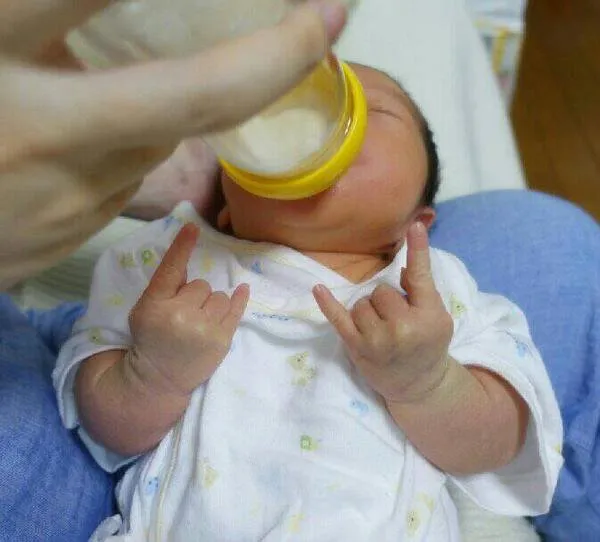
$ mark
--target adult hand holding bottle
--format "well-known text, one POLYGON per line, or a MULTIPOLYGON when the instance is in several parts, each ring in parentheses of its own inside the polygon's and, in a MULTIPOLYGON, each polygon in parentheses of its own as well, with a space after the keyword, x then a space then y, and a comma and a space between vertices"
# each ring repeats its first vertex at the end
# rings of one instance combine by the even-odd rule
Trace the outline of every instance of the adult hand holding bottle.
POLYGON ((117 215, 136 191, 144 175, 167 156, 183 138, 224 129, 246 119, 291 89, 320 61, 345 24, 345 11, 341 3, 330 1, 303 3, 278 25, 184 58, 154 61, 106 71, 84 72, 68 51, 63 40, 69 29, 85 21, 91 14, 109 4, 110 0, 23 0, 15 2, 0 1, 0 225, 0 290, 56 262, 73 250, 117 215))

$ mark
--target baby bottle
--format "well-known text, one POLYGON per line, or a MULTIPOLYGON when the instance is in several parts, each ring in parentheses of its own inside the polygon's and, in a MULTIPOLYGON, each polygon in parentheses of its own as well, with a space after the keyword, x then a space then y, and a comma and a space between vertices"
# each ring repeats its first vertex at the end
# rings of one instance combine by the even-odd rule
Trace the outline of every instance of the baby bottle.
MULTIPOLYGON (((350 67, 330 53, 301 84, 263 111, 235 128, 203 137, 216 153, 224 169, 232 179, 244 189, 258 196, 277 199, 298 199, 312 196, 331 187, 353 162, 361 148, 366 127, 366 102, 361 84, 350 67)), ((299 0, 117 0, 71 33, 66 40, 73 52, 90 68, 107 68, 140 61, 188 54, 208 48, 222 41, 250 33, 260 28, 278 23, 299 0)))

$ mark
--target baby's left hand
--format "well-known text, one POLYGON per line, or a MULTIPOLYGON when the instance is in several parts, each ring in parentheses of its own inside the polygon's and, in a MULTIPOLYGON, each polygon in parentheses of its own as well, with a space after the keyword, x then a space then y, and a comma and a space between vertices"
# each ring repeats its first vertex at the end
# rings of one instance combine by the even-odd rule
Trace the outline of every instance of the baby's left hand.
POLYGON ((402 272, 400 284, 407 294, 406 299, 399 290, 387 285, 378 285, 371 295, 359 300, 349 312, 324 285, 315 286, 314 296, 322 312, 336 329, 348 348, 350 359, 372 388, 382 396, 387 403, 404 403, 422 400, 442 382, 446 371, 449 346, 453 331, 453 323, 434 284, 431 272, 427 229, 420 223, 414 223, 407 234, 407 266, 402 272))

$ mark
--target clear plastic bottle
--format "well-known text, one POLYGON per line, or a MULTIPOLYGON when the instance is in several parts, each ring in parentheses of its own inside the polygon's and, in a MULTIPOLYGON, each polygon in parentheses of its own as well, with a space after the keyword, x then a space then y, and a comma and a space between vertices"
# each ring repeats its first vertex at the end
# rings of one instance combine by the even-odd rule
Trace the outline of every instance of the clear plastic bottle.
MULTIPOLYGON (((330 187, 350 165, 360 150, 366 126, 366 105, 361 85, 350 68, 331 53, 301 84, 253 118, 232 129, 203 137, 214 150, 228 174, 240 185, 256 195, 280 199, 297 199, 313 195, 330 187)), ((90 67, 107 68, 150 59, 184 55, 208 48, 222 41, 278 23, 298 0, 117 0, 69 35, 68 42, 74 53, 90 67)))

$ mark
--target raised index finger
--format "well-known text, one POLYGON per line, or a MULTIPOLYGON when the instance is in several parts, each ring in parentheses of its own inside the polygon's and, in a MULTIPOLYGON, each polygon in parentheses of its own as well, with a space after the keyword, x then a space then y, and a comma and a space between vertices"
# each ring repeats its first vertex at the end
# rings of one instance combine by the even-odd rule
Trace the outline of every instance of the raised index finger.
POLYGON ((161 298, 166 299, 175 296, 179 290, 187 281, 187 265, 191 255, 196 245, 198 234, 198 229, 194 224, 188 223, 179 231, 173 242, 165 254, 160 264, 156 270, 144 294, 154 298, 161 298))
POLYGON ((415 222, 409 229, 407 236, 407 250, 406 289, 408 296, 409 303, 417 307, 430 307, 439 302, 439 296, 432 278, 430 257, 428 235, 426 227, 420 222, 415 222))

